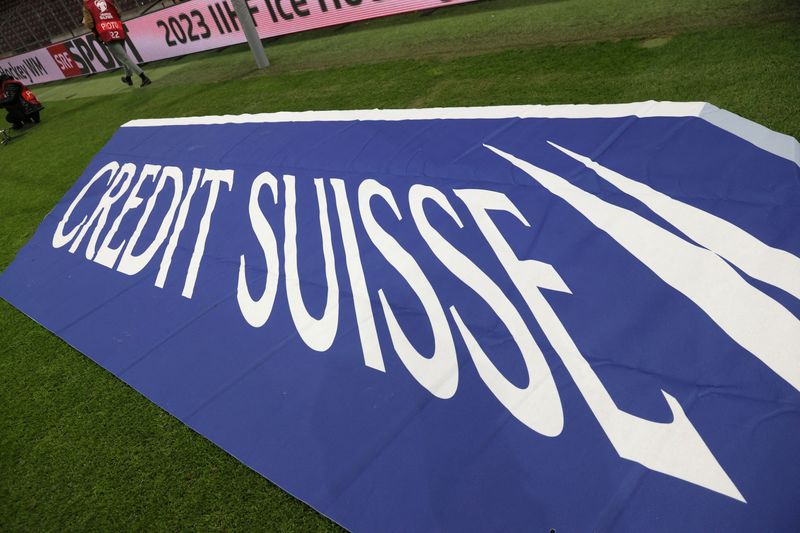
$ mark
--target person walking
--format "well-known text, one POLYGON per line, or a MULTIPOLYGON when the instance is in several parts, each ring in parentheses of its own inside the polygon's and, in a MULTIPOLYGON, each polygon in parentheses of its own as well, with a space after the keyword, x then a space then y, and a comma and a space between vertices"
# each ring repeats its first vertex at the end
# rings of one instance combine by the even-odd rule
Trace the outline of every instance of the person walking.
POLYGON ((124 47, 124 42, 126 38, 126 33, 118 11, 113 0, 83 0, 83 25, 89 29, 106 47, 123 68, 125 75, 121 78, 122 82, 130 86, 134 85, 131 78, 134 73, 141 78, 141 88, 148 85, 152 82, 134 60, 129 57, 124 47))

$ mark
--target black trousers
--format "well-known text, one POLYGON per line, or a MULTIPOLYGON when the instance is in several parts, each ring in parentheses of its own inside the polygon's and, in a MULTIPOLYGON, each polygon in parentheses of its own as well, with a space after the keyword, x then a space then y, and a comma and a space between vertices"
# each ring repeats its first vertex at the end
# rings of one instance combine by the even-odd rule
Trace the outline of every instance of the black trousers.
POLYGON ((32 120, 36 123, 40 123, 40 114, 38 111, 26 116, 24 112, 20 109, 16 109, 7 110, 6 121, 12 124, 16 128, 21 128, 26 120, 32 120))

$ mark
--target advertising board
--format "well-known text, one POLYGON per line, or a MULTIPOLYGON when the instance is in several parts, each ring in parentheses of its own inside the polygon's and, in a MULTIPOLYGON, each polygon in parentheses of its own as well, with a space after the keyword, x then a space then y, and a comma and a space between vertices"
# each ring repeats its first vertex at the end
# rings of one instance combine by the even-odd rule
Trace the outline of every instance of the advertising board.
MULTIPOLYGON (((194 0, 126 21, 128 36, 125 43, 130 55, 138 62, 150 62, 219 48, 244 42, 245 38, 232 3, 228 0, 194 0)), ((471 2, 476 0, 245 0, 259 35, 263 39, 374 18, 471 2)), ((86 34, 32 52, 0 60, 0 72, 6 73, 30 85, 112 70, 119 67, 118 63, 93 34, 86 34)))

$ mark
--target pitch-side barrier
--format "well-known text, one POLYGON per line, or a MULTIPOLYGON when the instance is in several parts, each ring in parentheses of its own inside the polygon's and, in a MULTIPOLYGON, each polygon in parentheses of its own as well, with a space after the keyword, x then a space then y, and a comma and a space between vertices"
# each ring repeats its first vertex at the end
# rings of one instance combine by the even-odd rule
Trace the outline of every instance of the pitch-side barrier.
MULTIPOLYGON (((127 50, 140 64, 224 47, 245 42, 245 36, 232 2, 225 0, 195 0, 126 21, 129 37, 126 41, 127 50)), ((247 0, 246 4, 253 18, 259 37, 263 39, 363 20, 457 4, 469 3, 476 0, 247 0)), ((119 64, 104 46, 90 33, 27 53, 0 60, 0 73, 6 73, 30 85, 97 73, 119 68, 119 64)))

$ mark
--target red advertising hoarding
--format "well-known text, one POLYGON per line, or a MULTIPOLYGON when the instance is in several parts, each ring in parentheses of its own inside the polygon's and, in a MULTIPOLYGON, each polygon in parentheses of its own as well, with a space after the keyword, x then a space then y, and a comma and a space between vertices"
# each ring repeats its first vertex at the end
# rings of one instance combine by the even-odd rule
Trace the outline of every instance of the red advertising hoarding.
MULTIPOLYGON (((131 55, 139 62, 149 62, 223 47, 244 42, 245 38, 231 0, 194 0, 125 22, 129 34, 126 45, 131 55)), ((373 18, 476 1, 472 0, 245 0, 261 39, 373 18)), ((90 33, 77 38, 24 54, 0 60, 0 70, 31 85, 61 79, 111 70, 120 66, 100 42, 90 33)))

